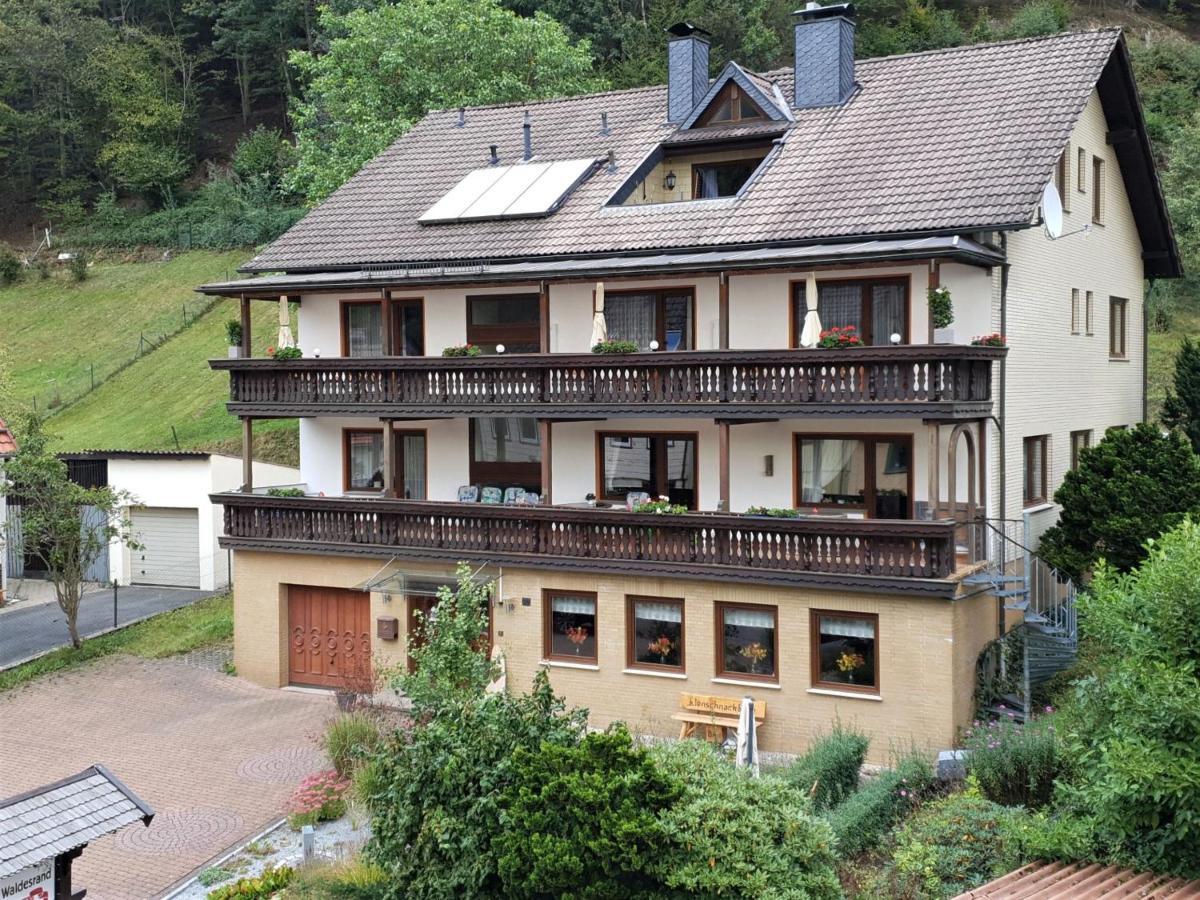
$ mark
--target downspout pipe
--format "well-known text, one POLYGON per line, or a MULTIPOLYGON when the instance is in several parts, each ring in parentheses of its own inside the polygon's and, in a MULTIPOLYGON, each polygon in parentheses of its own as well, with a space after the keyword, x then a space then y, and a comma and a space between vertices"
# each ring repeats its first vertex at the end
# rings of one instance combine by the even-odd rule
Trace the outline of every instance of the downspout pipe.
MULTIPOLYGON (((1007 446, 1006 423, 1006 383, 1007 353, 999 362, 999 387, 997 425, 999 436, 998 470, 999 478, 998 499, 999 503, 999 518, 1003 521, 1007 516, 1007 446)), ((1000 244, 1004 259, 1001 265, 1000 290, 1000 332, 1007 345, 1007 299, 1010 269, 1007 244, 1007 233, 1000 232, 1000 244)), ((1003 637, 1005 633, 1005 619, 1004 600, 997 597, 997 635, 1003 637)))

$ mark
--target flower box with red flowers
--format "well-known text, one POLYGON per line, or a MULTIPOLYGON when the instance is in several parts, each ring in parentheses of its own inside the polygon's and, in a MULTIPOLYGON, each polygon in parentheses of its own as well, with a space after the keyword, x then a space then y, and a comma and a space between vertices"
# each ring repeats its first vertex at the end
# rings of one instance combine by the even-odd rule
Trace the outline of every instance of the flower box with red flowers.
POLYGON ((991 333, 993 334, 982 335, 974 337, 971 342, 971 346, 998 347, 1005 347, 1007 344, 1005 336, 999 333, 991 333))
POLYGON ((818 342, 816 346, 821 349, 836 349, 865 346, 854 325, 848 325, 841 327, 835 327, 821 331, 818 342))
POLYGON ((274 360, 279 361, 293 360, 302 358, 303 354, 300 348, 295 346, 284 346, 282 347, 270 347, 267 351, 267 355, 274 360))

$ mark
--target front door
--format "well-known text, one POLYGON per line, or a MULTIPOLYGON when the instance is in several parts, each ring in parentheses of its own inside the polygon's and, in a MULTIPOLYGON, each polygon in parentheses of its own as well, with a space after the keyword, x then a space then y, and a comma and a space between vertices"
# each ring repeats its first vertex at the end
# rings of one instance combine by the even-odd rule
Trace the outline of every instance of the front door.
POLYGON ((289 684, 360 690, 371 684, 371 647, 369 595, 362 591, 293 585, 288 587, 288 605, 290 642, 289 657, 289 684))

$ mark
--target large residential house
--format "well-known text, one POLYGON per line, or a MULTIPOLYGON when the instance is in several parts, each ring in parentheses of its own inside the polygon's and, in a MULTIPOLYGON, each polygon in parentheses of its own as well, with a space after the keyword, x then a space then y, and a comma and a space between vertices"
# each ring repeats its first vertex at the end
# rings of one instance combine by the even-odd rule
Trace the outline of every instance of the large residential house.
POLYGON ((1025 550, 1056 516, 1052 493, 1084 447, 1144 417, 1144 282, 1181 271, 1121 32, 1104 30, 855 61, 852 6, 810 7, 796 14, 794 68, 755 74, 731 62, 711 79, 707 35, 686 24, 669 29, 669 84, 532 103, 434 111, 245 267, 246 278, 201 288, 273 317, 282 298, 297 304, 301 359, 241 358, 211 362, 231 375, 231 404, 250 440, 255 419, 299 417, 303 497, 270 496, 247 475, 241 492, 219 496, 235 570, 237 672, 261 685, 339 686, 374 659, 401 665, 416 611, 429 611, 460 560, 496 584, 489 639, 503 652, 510 689, 524 689, 539 669, 598 725, 620 718, 642 733, 677 734, 679 709, 750 695, 765 704, 763 749, 796 752, 837 717, 870 732, 877 757, 897 741, 947 747, 974 711, 977 668, 1001 634, 1024 630, 1030 670, 1074 649, 1072 590, 1025 550), (864 346, 814 347, 820 330, 852 328, 864 346), (628 355, 591 352, 601 335, 637 345, 628 355), (630 511, 640 501, 662 497, 685 512, 630 511), (948 293, 954 323, 934 327, 948 293))

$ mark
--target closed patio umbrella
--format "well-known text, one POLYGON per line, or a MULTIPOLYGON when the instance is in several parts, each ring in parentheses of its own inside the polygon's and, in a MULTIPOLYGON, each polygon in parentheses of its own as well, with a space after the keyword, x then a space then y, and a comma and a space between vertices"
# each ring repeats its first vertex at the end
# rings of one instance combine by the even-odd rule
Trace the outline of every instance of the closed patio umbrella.
POLYGON ((589 347, 608 340, 608 334, 604 308, 604 282, 597 282, 595 287, 593 328, 589 347))
POLYGON ((753 699, 748 696, 743 698, 741 705, 737 733, 736 760, 736 766, 740 768, 749 767, 753 776, 758 777, 760 773, 759 764, 755 714, 753 699))
POLYGON ((805 288, 806 310, 800 341, 801 346, 807 348, 815 347, 819 341, 822 328, 818 312, 818 291, 815 273, 809 273, 806 280, 805 288))
POLYGON ((277 342, 277 347, 281 348, 295 346, 295 341, 290 326, 290 319, 287 295, 280 295, 279 302, 279 330, 277 342))

